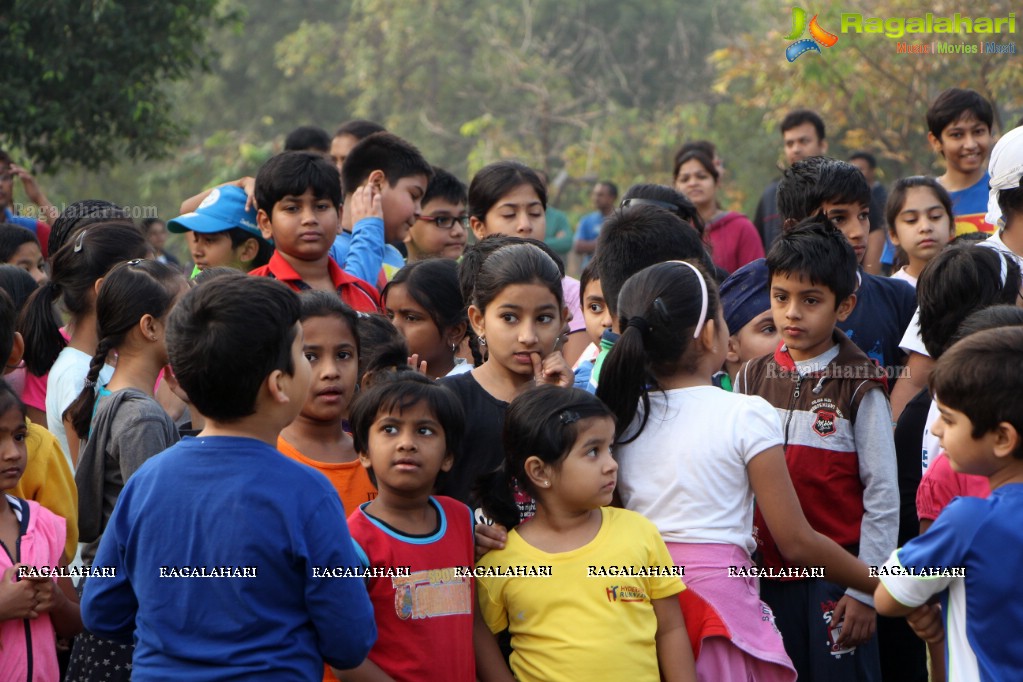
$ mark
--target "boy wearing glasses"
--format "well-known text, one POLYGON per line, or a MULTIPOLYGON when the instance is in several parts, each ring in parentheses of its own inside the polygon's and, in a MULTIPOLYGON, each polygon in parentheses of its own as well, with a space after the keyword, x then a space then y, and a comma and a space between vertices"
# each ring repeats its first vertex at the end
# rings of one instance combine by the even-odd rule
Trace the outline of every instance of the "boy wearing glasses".
POLYGON ((435 167, 422 201, 422 213, 410 228, 404 241, 407 248, 407 261, 411 263, 420 260, 437 257, 455 259, 460 258, 465 248, 467 240, 467 187, 457 177, 441 168, 435 167))

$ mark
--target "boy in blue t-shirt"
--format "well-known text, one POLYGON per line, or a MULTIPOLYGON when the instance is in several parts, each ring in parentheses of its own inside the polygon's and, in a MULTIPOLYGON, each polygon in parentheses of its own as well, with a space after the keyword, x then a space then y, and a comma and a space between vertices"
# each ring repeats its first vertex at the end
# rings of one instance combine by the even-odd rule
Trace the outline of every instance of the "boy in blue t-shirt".
POLYGON ((328 567, 354 571, 359 564, 337 492, 323 474, 281 455, 275 448, 280 430, 296 417, 309 391, 312 369, 304 356, 299 297, 280 282, 258 277, 228 277, 194 288, 176 305, 167 322, 166 343, 176 379, 207 424, 198 437, 185 439, 146 462, 125 485, 100 544, 93 567, 108 567, 113 576, 86 580, 82 597, 82 621, 91 632, 116 642, 135 643, 132 677, 138 680, 174 679, 319 680, 325 664, 349 669, 362 663, 377 637, 371 604, 362 580, 319 578, 315 569, 328 567))
POLYGON ((1023 586, 1016 570, 1023 560, 1023 403, 1023 363, 1023 328, 997 328, 972 335, 956 344, 940 357, 929 379, 941 414, 932 426, 956 473, 987 476, 992 492, 989 498, 956 497, 942 512, 928 531, 894 552, 881 570, 875 601, 879 614, 914 617, 918 631, 934 625, 935 609, 924 606, 939 596, 946 644, 947 680, 1017 680, 1023 667, 1023 647, 1019 647, 1018 634, 1023 628, 1023 586))

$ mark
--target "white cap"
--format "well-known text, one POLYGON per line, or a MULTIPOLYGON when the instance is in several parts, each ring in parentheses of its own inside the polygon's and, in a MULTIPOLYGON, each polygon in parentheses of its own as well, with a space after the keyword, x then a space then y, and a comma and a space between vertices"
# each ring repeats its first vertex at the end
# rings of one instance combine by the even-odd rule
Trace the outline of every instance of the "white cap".
POLYGON ((988 224, 1003 227, 1001 211, 998 204, 998 195, 1001 190, 1009 190, 1019 188, 1021 179, 1023 175, 1023 127, 1017 127, 1002 136, 992 150, 989 162, 989 184, 990 188, 987 211, 985 220, 988 224))

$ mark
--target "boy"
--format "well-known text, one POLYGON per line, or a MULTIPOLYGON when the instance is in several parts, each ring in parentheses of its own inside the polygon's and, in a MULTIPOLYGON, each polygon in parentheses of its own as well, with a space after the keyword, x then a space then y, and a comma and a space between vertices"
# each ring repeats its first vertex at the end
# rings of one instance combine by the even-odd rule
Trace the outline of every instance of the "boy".
POLYGON ((48 256, 48 244, 51 228, 49 223, 57 218, 59 212, 46 197, 33 176, 25 169, 15 164, 9 154, 0 149, 0 221, 26 228, 35 234, 39 242, 44 258, 48 256), (18 215, 13 197, 14 183, 15 177, 20 179, 29 200, 37 206, 40 219, 18 215))
POLYGON ((330 255, 350 273, 382 288, 398 269, 404 266, 404 258, 393 245, 404 241, 410 228, 422 211, 422 202, 433 171, 416 147, 395 135, 384 132, 371 135, 355 145, 345 159, 341 176, 346 208, 342 215, 341 230, 330 250, 330 255))
POLYGON ((257 223, 264 238, 273 241, 276 249, 268 264, 252 271, 252 275, 278 279, 295 291, 314 289, 336 292, 344 302, 357 311, 371 313, 379 311, 379 295, 373 285, 344 271, 328 254, 338 229, 341 200, 340 181, 336 169, 322 154, 295 151, 283 153, 273 157, 264 164, 256 178, 257 223))
MULTIPOLYGON (((767 256, 773 317, 783 341, 773 354, 750 361, 740 370, 735 383, 737 392, 761 396, 775 406, 785 427, 785 456, 792 482, 806 518, 815 529, 840 544, 869 565, 877 565, 895 547, 898 522, 895 452, 883 372, 835 326, 856 307, 857 258, 851 245, 826 217, 814 216, 782 235, 767 256)), ((842 588, 821 578, 789 580, 761 579, 761 597, 774 611, 778 627, 800 680, 880 680, 880 674, 872 595, 842 588)), ((763 569, 783 569, 787 566, 758 511, 753 521, 763 569)))
POLYGON ((597 247, 600 230, 615 208, 618 196, 618 190, 615 184, 609 181, 601 181, 594 186, 591 197, 595 210, 583 216, 578 223, 573 240, 573 249, 575 253, 580 255, 582 259, 581 263, 584 268, 594 256, 597 247))
POLYGON ((383 673, 390 679, 471 682, 476 679, 473 643, 475 600, 471 576, 461 574, 455 569, 473 564, 473 525, 471 509, 451 498, 431 496, 438 474, 449 470, 460 450, 465 418, 461 404, 452 392, 422 375, 411 372, 382 377, 355 401, 351 414, 354 443, 363 466, 370 472, 378 488, 378 497, 354 510, 348 521, 363 567, 384 571, 407 570, 409 574, 367 578, 380 635, 366 662, 350 675, 338 674, 339 679, 379 679, 383 673))
POLYGON ((785 230, 816 213, 826 215, 852 245, 857 260, 859 284, 856 290, 857 304, 848 317, 839 321, 838 326, 864 353, 883 367, 891 383, 898 375, 905 356, 899 344, 912 319, 916 306, 916 296, 914 288, 904 281, 872 275, 863 271, 861 266, 867 249, 869 226, 870 188, 861 172, 849 163, 825 157, 812 157, 795 163, 786 171, 778 186, 777 205, 785 230))
POLYGON ((988 199, 986 220, 989 224, 998 226, 997 232, 980 244, 986 247, 996 249, 1010 255, 1023 267, 1023 189, 1020 182, 1023 177, 1023 127, 1017 127, 1004 135, 995 146, 991 155, 989 173, 991 186, 988 199))
POLYGON ((428 258, 439 257, 458 260, 465 249, 468 229, 467 198, 467 188, 457 177, 439 167, 433 167, 433 173, 422 199, 422 213, 410 228, 404 241, 407 249, 409 263, 428 258))
POLYGON ((611 329, 612 321, 601 287, 598 273, 595 262, 591 261, 583 270, 580 276, 580 289, 581 307, 590 343, 583 352, 573 369, 575 378, 573 387, 585 390, 589 382, 595 361, 599 353, 601 341, 604 332, 611 329))
POLYGON ((988 185, 990 178, 987 172, 987 162, 992 143, 993 108, 990 102, 974 90, 955 88, 949 88, 938 96, 927 111, 928 140, 933 150, 944 158, 947 171, 937 179, 949 192, 953 203, 956 236, 977 231, 992 233, 996 228, 985 220, 988 202, 988 185))
POLYGON ((773 318, 769 293, 769 275, 765 259, 758 259, 737 270, 723 282, 720 288, 720 299, 729 335, 724 371, 720 380, 721 387, 730 390, 739 369, 744 363, 755 358, 773 353, 781 338, 773 318))
POLYGON ((890 616, 919 615, 934 596, 940 596, 946 640, 947 680, 1016 680, 1023 665, 1023 652, 1015 635, 1023 626, 1020 585, 1017 571, 1023 546, 1023 485, 1023 432, 1023 399, 1019 388, 1023 383, 1023 328, 1001 328, 979 332, 957 343, 938 360, 929 380, 942 414, 932 425, 955 471, 988 477, 992 493, 988 499, 961 497, 950 502, 927 532, 893 553, 882 569, 875 595, 878 611, 890 616), (916 575, 906 574, 910 567, 917 568, 916 575))
POLYGON ((174 233, 187 233, 187 242, 194 262, 193 277, 207 268, 226 266, 245 272, 266 265, 273 252, 273 246, 264 239, 257 225, 255 208, 247 209, 247 196, 243 188, 225 185, 213 189, 193 212, 186 213, 167 222, 167 230, 174 233))
POLYGON ((303 354, 298 297, 281 283, 254 277, 223 277, 213 286, 198 286, 187 293, 172 311, 166 331, 168 350, 178 383, 207 424, 197 438, 182 440, 141 467, 125 485, 99 547, 94 566, 112 568, 116 576, 86 580, 81 608, 87 629, 103 638, 134 644, 133 680, 174 679, 320 680, 324 663, 347 668, 360 664, 377 636, 372 609, 362 581, 316 578, 316 567, 356 570, 357 563, 338 494, 322 474, 282 456, 274 449, 280 430, 294 419, 305 401, 311 379, 310 365, 303 354))

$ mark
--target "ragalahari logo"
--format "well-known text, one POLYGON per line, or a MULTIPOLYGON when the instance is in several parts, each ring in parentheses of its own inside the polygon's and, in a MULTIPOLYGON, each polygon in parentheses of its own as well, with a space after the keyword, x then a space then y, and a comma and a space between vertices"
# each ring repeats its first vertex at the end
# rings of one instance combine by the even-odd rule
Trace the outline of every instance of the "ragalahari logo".
POLYGON ((793 7, 792 12, 792 30, 790 34, 785 36, 785 40, 792 40, 796 41, 789 45, 785 52, 788 61, 792 62, 805 53, 812 51, 821 54, 821 47, 830 48, 838 42, 838 36, 827 31, 820 27, 815 14, 809 23, 809 31, 811 38, 800 39, 807 29, 807 12, 799 7, 793 7))

